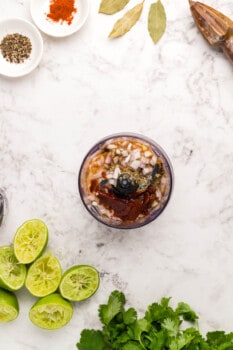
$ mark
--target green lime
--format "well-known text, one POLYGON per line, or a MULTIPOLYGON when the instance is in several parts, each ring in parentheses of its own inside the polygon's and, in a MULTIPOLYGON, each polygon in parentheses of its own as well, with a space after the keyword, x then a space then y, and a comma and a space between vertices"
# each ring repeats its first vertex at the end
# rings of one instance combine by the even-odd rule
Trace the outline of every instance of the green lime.
POLYGON ((15 256, 13 247, 11 246, 4 246, 0 247, 0 287, 13 291, 18 290, 22 287, 25 281, 26 275, 26 268, 24 264, 19 263, 15 256))
POLYGON ((2 323, 12 321, 17 318, 17 317, 19 313, 19 307, 18 302, 16 297, 12 292, 4 290, 0 288, 0 323, 2 323))
POLYGON ((70 268, 66 271, 62 277, 61 282, 59 287, 61 295, 66 299, 73 301, 82 301, 92 296, 98 289, 100 280, 98 271, 94 267, 87 265, 78 265, 70 268))
POLYGON ((31 294, 38 297, 43 297, 56 291, 59 285, 62 275, 62 271, 60 263, 54 255, 50 253, 46 253, 36 260, 30 267, 27 274, 25 284, 26 287, 31 294))
POLYGON ((30 310, 29 315, 30 320, 37 326, 44 329, 51 330, 58 329, 64 326, 71 320, 73 313, 73 307, 69 301, 63 299, 60 294, 54 293, 40 299, 34 304, 30 310))
POLYGON ((14 238, 14 248, 15 254, 20 263, 28 264, 32 263, 39 256, 40 256, 47 244, 48 240, 48 231, 47 227, 44 222, 38 219, 33 219, 27 221, 20 226, 17 231, 14 238))

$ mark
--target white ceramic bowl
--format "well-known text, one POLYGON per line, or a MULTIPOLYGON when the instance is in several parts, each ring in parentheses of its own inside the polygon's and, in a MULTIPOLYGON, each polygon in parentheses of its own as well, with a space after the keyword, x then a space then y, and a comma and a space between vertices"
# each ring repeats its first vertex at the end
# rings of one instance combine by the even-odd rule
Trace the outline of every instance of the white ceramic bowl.
POLYGON ((31 23, 23 19, 17 18, 10 18, 4 20, 0 22, 0 43, 5 36, 9 34, 18 33, 27 37, 30 39, 32 46, 32 50, 29 58, 28 58, 22 63, 10 63, 5 59, 0 50, 0 74, 10 77, 18 77, 23 76, 29 73, 36 68, 40 61, 42 56, 43 50, 43 41, 40 33, 36 27, 31 23))
POLYGON ((31 0, 30 7, 31 15, 34 22, 40 30, 48 35, 55 37, 65 37, 70 35, 78 31, 82 27, 86 20, 88 16, 90 4, 89 6, 89 0, 75 0, 75 6, 77 9, 77 13, 74 13, 74 17, 71 24, 69 24, 66 22, 60 23, 62 22, 55 22, 46 17, 49 12, 50 4, 50 0, 31 0))

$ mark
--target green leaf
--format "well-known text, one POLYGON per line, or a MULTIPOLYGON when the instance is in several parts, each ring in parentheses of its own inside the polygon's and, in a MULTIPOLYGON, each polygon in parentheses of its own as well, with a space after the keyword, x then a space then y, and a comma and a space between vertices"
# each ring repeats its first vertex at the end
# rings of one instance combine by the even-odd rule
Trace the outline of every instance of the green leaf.
POLYGON ((178 316, 175 312, 169 305, 170 298, 163 298, 160 304, 158 303, 154 303, 148 306, 148 308, 146 312, 145 317, 149 322, 154 323, 154 321, 156 325, 160 325, 163 321, 164 319, 168 318, 172 319, 176 319, 179 317, 178 316))
POLYGON ((165 318, 161 325, 163 329, 165 329, 167 332, 169 337, 176 337, 178 335, 179 329, 179 323, 181 322, 178 322, 169 318, 166 319, 165 318))
POLYGON ((105 343, 101 331, 91 330, 86 330, 86 329, 82 331, 81 334, 80 342, 76 345, 79 350, 104 350, 105 348, 105 343))
POLYGON ((178 304, 178 308, 177 306, 176 311, 178 314, 179 315, 183 316, 184 320, 188 321, 193 322, 198 319, 198 317, 195 312, 191 309, 189 305, 183 302, 179 302, 178 304))
POLYGON ((99 8, 99 12, 101 13, 108 14, 110 15, 115 13, 121 10, 128 4, 129 0, 102 0, 99 8))
POLYGON ((100 305, 99 308, 99 317, 102 323, 106 325, 108 325, 113 318, 120 312, 123 311, 124 303, 125 305, 125 297, 123 293, 118 291, 113 291, 110 296, 108 300, 108 304, 100 305))
POLYGON ((190 343, 193 338, 191 335, 187 334, 182 334, 172 340, 169 347, 170 350, 180 350, 182 349, 190 343))
POLYGON ((123 17, 116 22, 110 34, 109 33, 109 38, 114 38, 119 37, 123 35, 129 31, 136 23, 139 19, 141 15, 143 8, 144 1, 138 4, 127 12, 126 13, 123 17))
POLYGON ((155 3, 151 4, 148 17, 148 30, 151 37, 154 43, 157 43, 160 39, 164 33, 166 28, 166 15, 164 7, 160 0, 159 0, 155 3))
POLYGON ((224 331, 216 331, 214 332, 208 332, 207 335, 207 342, 211 348, 221 350, 228 350, 233 349, 233 333, 226 334, 224 331))
POLYGON ((151 325, 145 318, 143 318, 138 320, 132 325, 131 329, 133 330, 133 334, 132 339, 139 340, 141 339, 141 334, 144 332, 148 333, 150 329, 151 325))
POLYGON ((139 344, 135 342, 129 342, 123 346, 122 350, 143 350, 143 347, 139 344))
POLYGON ((150 336, 151 340, 150 349, 153 350, 164 350, 166 341, 167 339, 167 335, 166 337, 165 331, 161 330, 161 331, 155 333, 151 335, 150 333, 150 336))
POLYGON ((135 322, 137 318, 137 313, 135 309, 133 308, 131 308, 127 310, 123 315, 123 320, 126 325, 127 325, 131 324, 135 322))
POLYGON ((169 307, 169 303, 171 299, 171 297, 166 297, 168 298, 164 297, 162 298, 160 303, 163 308, 168 308, 169 307))
POLYGON ((131 339, 128 333, 127 332, 123 332, 125 333, 121 333, 118 337, 117 340, 117 344, 123 344, 127 343, 130 339, 131 341, 131 339))

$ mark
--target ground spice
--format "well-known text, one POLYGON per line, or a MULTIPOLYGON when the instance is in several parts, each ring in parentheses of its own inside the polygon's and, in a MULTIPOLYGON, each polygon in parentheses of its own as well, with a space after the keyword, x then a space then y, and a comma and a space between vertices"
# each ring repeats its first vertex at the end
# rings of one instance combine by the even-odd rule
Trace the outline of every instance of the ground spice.
POLYGON ((55 22, 67 22, 68 26, 72 23, 74 16, 74 15, 77 11, 77 9, 75 6, 75 0, 50 0, 50 11, 47 15, 47 19, 48 18, 55 22))
POLYGON ((14 34, 9 34, 5 36, 2 40, 0 44, 0 49, 3 56, 8 62, 13 63, 22 63, 27 59, 29 58, 32 50, 32 45, 30 39, 27 37, 18 33, 12 33, 14 34))

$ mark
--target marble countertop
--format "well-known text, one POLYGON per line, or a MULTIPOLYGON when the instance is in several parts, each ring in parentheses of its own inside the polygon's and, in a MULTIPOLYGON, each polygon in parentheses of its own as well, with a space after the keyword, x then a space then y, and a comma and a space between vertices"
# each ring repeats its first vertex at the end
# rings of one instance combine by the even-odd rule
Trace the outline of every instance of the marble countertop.
MULTIPOLYGON (((45 221, 48 226, 50 235, 48 248, 58 256, 64 270, 74 264, 92 264, 101 272, 101 283, 98 292, 89 300, 75 306, 74 316, 69 325, 60 330, 49 332, 36 327, 28 320, 28 311, 35 300, 24 289, 17 293, 20 305, 20 314, 17 320, 0 326, 1 347, 5 350, 29 350, 74 349, 82 328, 96 328, 100 326, 97 313, 98 305, 106 302, 111 291, 115 289, 124 291, 129 304, 144 312, 147 305, 165 296, 171 296, 173 305, 180 301, 188 302, 200 316, 200 329, 204 332, 222 329, 229 332, 233 330, 232 296, 233 284, 233 171, 233 66, 222 53, 209 47, 196 28, 190 13, 188 1, 163 0, 168 19, 166 34, 155 46, 147 33, 147 10, 144 11, 138 24, 122 38, 110 41, 107 36, 119 14, 109 17, 98 13, 99 0, 92 0, 89 17, 84 27, 74 35, 59 40, 42 34, 44 42, 44 54, 38 67, 29 75, 16 79, 0 78, 0 186, 7 196, 7 210, 0 231, 0 245, 10 244, 18 226, 28 219, 38 217, 45 221), (163 214, 154 222, 142 228, 127 231, 110 229, 95 221, 83 206, 78 193, 77 178, 80 166, 85 154, 93 144, 103 137, 121 131, 140 133, 154 139, 166 150, 174 166, 175 184, 172 199, 163 214)), ((30 20, 29 0, 0 0, 0 19, 11 17, 21 17, 30 20)), ((209 0, 207 3, 233 18, 232 0, 209 0)), ((131 0, 127 8, 138 1, 131 0)), ((146 1, 144 7, 149 8, 150 1, 146 1)))

